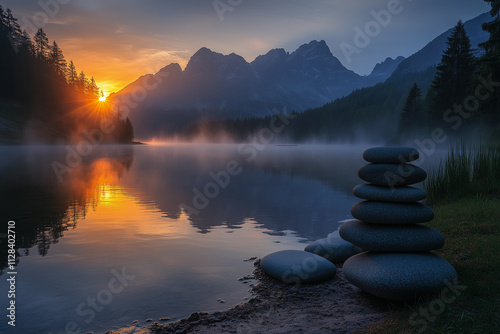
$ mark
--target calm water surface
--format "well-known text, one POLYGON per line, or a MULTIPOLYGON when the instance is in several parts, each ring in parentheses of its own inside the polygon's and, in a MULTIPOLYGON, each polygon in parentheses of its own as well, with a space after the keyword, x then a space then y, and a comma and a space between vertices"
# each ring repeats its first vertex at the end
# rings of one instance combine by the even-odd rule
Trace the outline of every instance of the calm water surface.
MULTIPOLYGON (((102 333, 117 326, 129 325, 136 319, 144 326, 148 317, 156 321, 165 316, 174 320, 194 312, 224 310, 249 298, 249 285, 237 280, 253 271, 253 261, 244 261, 283 249, 303 249, 308 242, 324 237, 339 227, 339 221, 351 218, 350 207, 358 201, 350 192, 360 182, 355 172, 364 163, 361 156, 366 146, 317 145, 253 147, 230 145, 159 145, 155 146, 113 146, 97 148, 81 161, 73 157, 68 168, 59 171, 59 179, 53 167, 55 162, 68 166, 66 147, 0 147, 0 191, 2 231, 11 219, 16 222, 16 247, 19 254, 16 281, 16 328, 8 326, 6 319, 8 279, 6 238, 1 235, 1 257, 0 306, 2 310, 1 333, 46 333, 87 332, 102 333)), ((434 163, 428 159, 423 166, 434 163)))

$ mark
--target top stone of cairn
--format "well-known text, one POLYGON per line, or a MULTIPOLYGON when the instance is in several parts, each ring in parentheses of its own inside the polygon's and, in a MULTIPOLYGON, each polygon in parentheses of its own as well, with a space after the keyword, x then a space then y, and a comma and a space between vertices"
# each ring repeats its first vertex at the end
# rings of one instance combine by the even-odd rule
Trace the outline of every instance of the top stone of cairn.
POLYGON ((367 150, 363 153, 363 157, 367 162, 376 163, 401 163, 410 162, 419 159, 419 153, 416 149, 411 147, 395 146, 389 146, 387 147, 377 147, 371 148, 367 150))

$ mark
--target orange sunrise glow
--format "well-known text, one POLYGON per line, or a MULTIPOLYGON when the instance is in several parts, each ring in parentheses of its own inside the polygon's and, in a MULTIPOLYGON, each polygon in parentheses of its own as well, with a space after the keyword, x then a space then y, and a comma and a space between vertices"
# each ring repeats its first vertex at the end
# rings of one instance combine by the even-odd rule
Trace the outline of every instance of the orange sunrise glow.
POLYGON ((500 0, 452 0, 430 1, 394 0, 351 1, 347 0, 142 0, 0 0, 0 200, 2 220, 0 234, 0 333, 226 333, 336 333, 401 331, 415 333, 499 333, 500 268, 499 263, 500 199, 500 0))

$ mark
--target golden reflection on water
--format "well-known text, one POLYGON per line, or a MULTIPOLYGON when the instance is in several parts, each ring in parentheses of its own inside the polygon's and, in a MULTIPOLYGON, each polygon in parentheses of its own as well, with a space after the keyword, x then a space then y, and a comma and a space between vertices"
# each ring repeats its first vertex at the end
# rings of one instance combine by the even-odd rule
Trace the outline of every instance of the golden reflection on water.
POLYGON ((10 191, 18 190, 23 177, 27 185, 22 195, 23 201, 11 201, 9 212, 19 216, 18 234, 24 236, 17 244, 20 250, 31 250, 32 256, 22 256, 20 261, 23 271, 19 283, 25 287, 18 299, 24 313, 31 316, 22 325, 34 332, 41 332, 44 324, 55 331, 62 330, 67 321, 74 320, 86 330, 95 330, 99 323, 103 331, 121 323, 139 319, 186 316, 195 311, 214 311, 230 307, 248 296, 248 286, 237 279, 253 272, 253 262, 245 260, 285 249, 303 249, 300 235, 290 230, 319 232, 309 218, 322 212, 314 204, 303 206, 303 197, 330 201, 331 190, 323 184, 274 173, 275 167, 247 168, 242 176, 231 180, 231 184, 198 217, 191 217, 179 208, 179 203, 191 203, 193 187, 202 187, 210 170, 220 171, 220 162, 228 159, 226 150, 221 152, 213 148, 193 152, 178 148, 146 147, 108 147, 91 158, 85 159, 69 173, 64 175, 64 183, 50 182, 56 178, 51 170, 47 173, 46 168, 53 160, 64 161, 64 155, 39 154, 19 178, 15 174, 20 167, 13 162, 6 173, 15 176, 3 181, 10 191), (102 290, 110 278, 110 270, 122 268, 137 278, 101 313, 96 323, 88 325, 74 312, 78 304, 102 290), (46 324, 50 319, 60 319, 57 324, 46 324), (227 302, 221 305, 217 298, 222 298, 227 302))
MULTIPOLYGON (((194 249, 211 249, 246 253, 273 247, 277 244, 269 245, 269 235, 262 233, 269 231, 251 218, 246 219, 237 227, 229 228, 222 223, 203 236, 198 228, 194 227, 188 214, 183 209, 177 217, 169 217, 158 207, 153 199, 146 198, 143 190, 137 192, 121 185, 121 180, 126 170, 126 164, 119 160, 106 158, 101 158, 88 165, 77 168, 68 182, 75 199, 66 211, 66 220, 73 222, 73 229, 64 234, 64 244, 79 244, 93 253, 101 252, 120 259, 121 254, 130 254, 130 249, 134 247, 136 255, 154 246, 180 258, 190 258, 195 261, 196 254, 188 254, 194 249)), ((75 253, 82 255, 89 256, 83 248, 75 253)), ((289 241, 296 247, 296 239, 292 236, 289 241)), ((98 258, 94 260, 100 262, 98 258)))

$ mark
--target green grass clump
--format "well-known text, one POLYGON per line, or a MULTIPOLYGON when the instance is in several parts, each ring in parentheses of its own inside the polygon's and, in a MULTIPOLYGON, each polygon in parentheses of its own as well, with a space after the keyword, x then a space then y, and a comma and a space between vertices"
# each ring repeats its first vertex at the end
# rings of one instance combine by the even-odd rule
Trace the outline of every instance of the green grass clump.
POLYGON ((433 170, 429 171, 429 175, 424 185, 424 187, 428 194, 427 199, 427 203, 432 205, 442 201, 457 199, 472 195, 479 197, 484 196, 500 196, 500 146, 492 146, 486 147, 481 145, 477 146, 469 147, 462 145, 451 149, 445 159, 433 170))

